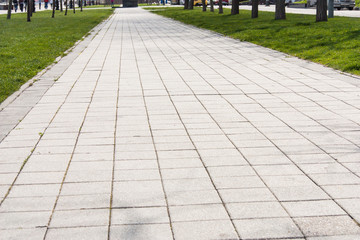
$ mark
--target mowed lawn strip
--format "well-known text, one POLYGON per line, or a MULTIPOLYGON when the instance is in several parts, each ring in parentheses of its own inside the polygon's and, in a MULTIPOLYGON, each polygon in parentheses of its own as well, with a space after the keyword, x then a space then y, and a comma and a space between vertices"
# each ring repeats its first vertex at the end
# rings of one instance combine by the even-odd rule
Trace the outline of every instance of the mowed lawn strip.
MULTIPOLYGON (((111 8, 111 5, 109 4, 105 5, 91 5, 83 6, 83 9, 100 8, 111 8)), ((79 8, 77 4, 76 6, 76 10, 79 9, 80 11, 80 6, 79 8)), ((119 7, 119 5, 115 5, 118 7, 119 7)))
POLYGON ((224 14, 218 14, 217 10, 213 13, 209 11, 203 12, 198 7, 193 10, 184 10, 181 8, 146 8, 157 14, 167 17, 202 28, 208 29, 242 41, 247 41, 305 59, 320 63, 336 69, 355 74, 360 75, 360 18, 336 17, 331 19, 327 22, 315 23, 315 16, 310 15, 292 14, 287 14, 287 20, 274 20, 274 13, 268 12, 259 12, 259 19, 251 19, 251 12, 246 10, 241 10, 239 15, 230 16, 230 9, 224 9, 224 14))
POLYGON ((99 10, 89 10, 81 12, 79 11, 74 14, 69 10, 68 15, 64 17, 64 12, 56 12, 55 18, 51 18, 51 11, 46 11, 34 13, 31 22, 26 22, 26 14, 22 13, 12 15, 11 20, 7 20, 5 15, 0 15, 0 103, 7 98, 10 94, 19 89, 21 85, 33 77, 40 71, 53 62, 57 57, 62 55, 65 51, 71 47, 94 27, 109 16, 114 11, 111 9, 103 9, 99 10))

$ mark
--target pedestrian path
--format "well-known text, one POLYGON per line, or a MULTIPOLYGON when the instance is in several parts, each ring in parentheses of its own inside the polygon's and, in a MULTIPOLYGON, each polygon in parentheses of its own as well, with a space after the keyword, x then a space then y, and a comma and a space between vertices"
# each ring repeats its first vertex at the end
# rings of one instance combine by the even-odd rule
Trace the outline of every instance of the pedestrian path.
MULTIPOLYGON (((348 76, 328 68, 245 42, 241 42, 161 17, 139 8, 127 9, 116 9, 114 15, 98 28, 92 39, 74 49, 71 62, 60 70, 54 66, 59 78, 51 84, 42 80, 36 82, 33 87, 41 86, 44 91, 25 116, 0 142, 0 239, 152 239, 200 240, 205 239, 302 239, 317 240, 330 239, 353 240, 360 239, 360 94, 359 78, 348 76)), ((0 115, 0 122, 4 123, 7 115, 0 115)), ((31 87, 22 93, 31 95, 31 87)))

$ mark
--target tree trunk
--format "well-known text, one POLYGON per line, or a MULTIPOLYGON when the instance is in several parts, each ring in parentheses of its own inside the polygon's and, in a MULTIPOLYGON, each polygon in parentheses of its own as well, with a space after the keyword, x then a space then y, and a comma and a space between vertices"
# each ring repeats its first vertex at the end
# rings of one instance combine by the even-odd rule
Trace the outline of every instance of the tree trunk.
MULTIPOLYGON (((239 14, 239 0, 233 0, 232 2, 231 15, 235 15, 239 14)), ((220 1, 222 0, 218 0, 220 1)))
POLYGON ((11 19, 12 4, 14 2, 11 0, 9 0, 8 10, 7 15, 7 19, 11 19))
POLYGON ((252 0, 252 18, 258 18, 258 8, 259 0, 252 0))
POLYGON ((316 22, 327 21, 327 0, 319 0, 317 1, 316 12, 316 22))
POLYGON ((30 5, 30 0, 28 0, 27 3, 27 10, 26 8, 27 12, 27 22, 30 22, 31 20, 31 13, 29 3, 30 5))
POLYGON ((68 0, 65 0, 65 17, 67 15, 68 7, 68 0))
POLYGON ((206 1, 204 0, 202 0, 202 11, 205 12, 207 8, 206 1))
POLYGON ((285 0, 276 0, 275 13, 275 20, 286 19, 285 8, 285 0))
POLYGON ((80 2, 81 13, 83 10, 83 0, 79 0, 80 2))
POLYGON ((213 0, 210 0, 210 11, 213 12, 214 12, 214 4, 213 0))
POLYGON ((63 0, 60 0, 60 11, 63 12, 63 0))
POLYGON ((75 6, 76 2, 75 4, 75 0, 73 0, 73 13, 75 14, 76 11, 75 10, 76 7, 75 6))
POLYGON ((32 0, 28 0, 29 4, 30 12, 30 17, 32 17, 33 9, 33 1, 32 0))
POLYGON ((184 5, 184 9, 188 9, 189 7, 189 0, 185 0, 184 5))
POLYGON ((55 6, 56 8, 55 4, 56 6, 55 1, 53 1, 53 3, 52 8, 53 6, 52 13, 52 18, 56 17, 55 16, 55 6))
POLYGON ((222 0, 219 0, 219 14, 223 14, 223 7, 222 0))
POLYGON ((193 9, 194 4, 194 0, 190 0, 189 3, 188 9, 193 9))

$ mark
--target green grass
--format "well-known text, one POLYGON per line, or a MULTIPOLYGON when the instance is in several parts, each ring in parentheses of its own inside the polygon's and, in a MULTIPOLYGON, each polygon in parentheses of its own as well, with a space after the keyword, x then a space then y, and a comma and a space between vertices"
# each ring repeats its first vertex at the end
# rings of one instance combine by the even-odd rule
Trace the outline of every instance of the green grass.
POLYGON ((161 4, 153 3, 149 4, 145 3, 139 3, 138 6, 141 7, 147 7, 153 5, 159 5, 161 4))
MULTIPOLYGON (((86 5, 88 6, 83 6, 84 10, 86 8, 90 8, 88 9, 93 8, 109 8, 112 6, 110 5, 86 5)), ((77 7, 75 8, 79 8, 77 4, 76 5, 77 7)), ((115 5, 118 6, 120 5, 115 5)))
POLYGON ((239 15, 234 16, 230 15, 230 9, 224 9, 224 14, 220 15, 217 11, 214 13, 208 12, 201 12, 200 7, 193 10, 185 10, 178 8, 167 8, 163 11, 155 11, 160 8, 153 8, 154 13, 175 19, 185 23, 194 25, 198 27, 208 29, 242 41, 246 41, 287 53, 291 55, 316 62, 350 73, 360 75, 360 18, 335 17, 327 22, 315 23, 315 16, 295 14, 287 14, 287 20, 274 20, 274 13, 266 12, 259 12, 259 19, 251 19, 251 11, 241 10, 239 15))
POLYGON ((307 4, 307 0, 301 0, 303 1, 293 2, 295 4, 307 4))
POLYGON ((74 14, 70 10, 67 16, 57 11, 54 20, 51 16, 51 11, 35 12, 30 22, 26 22, 26 14, 22 13, 12 15, 11 20, 7 20, 5 15, 0 15, 0 103, 7 98, 10 94, 19 89, 21 85, 33 77, 40 71, 53 62, 56 57, 60 56, 78 40, 80 39, 95 26, 110 15, 114 11, 111 9, 100 9, 102 10, 86 11, 82 12, 78 11, 74 14))

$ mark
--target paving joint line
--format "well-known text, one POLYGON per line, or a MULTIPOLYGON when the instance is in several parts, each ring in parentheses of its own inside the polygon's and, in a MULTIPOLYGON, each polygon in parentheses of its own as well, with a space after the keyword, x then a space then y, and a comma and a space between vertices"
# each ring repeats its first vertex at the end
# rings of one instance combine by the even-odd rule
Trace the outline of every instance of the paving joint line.
MULTIPOLYGON (((145 97, 144 89, 143 87, 142 78, 139 70, 136 53, 135 46, 133 42, 132 34, 130 33, 131 38, 132 42, 133 50, 136 61, 137 71, 138 69, 138 74, 142 92, 142 96, 143 102, 145 106, 146 111, 147 121, 149 128, 152 140, 152 142, 155 152, 157 162, 158 170, 160 176, 162 188, 163 191, 166 204, 167 213, 169 221, 170 228, 172 236, 172 239, 175 240, 175 237, 173 227, 173 223, 170 212, 169 208, 169 204, 166 191, 165 189, 161 168, 158 153, 154 138, 153 132, 150 121, 148 108, 147 107, 147 103, 145 97)), ((139 33, 136 27, 135 28, 137 33, 139 34, 139 33)))
MULTIPOLYGON (((91 100, 89 101, 87 109, 83 118, 83 120, 79 129, 77 136, 76 141, 74 145, 72 153, 69 161, 63 178, 61 184, 59 191, 50 216, 47 224, 45 233, 43 239, 44 240, 46 239, 47 235, 52 219, 54 213, 62 190, 63 185, 65 182, 66 177, 73 157, 77 144, 82 127, 84 123, 90 106, 92 102, 93 97, 100 78, 101 74, 102 71, 100 71, 96 81, 96 83, 93 90, 92 91, 91 100)), ((86 65, 83 69, 81 75, 80 73, 79 78, 85 70, 85 69, 87 65, 91 60, 94 55, 98 49, 100 45, 101 40, 98 45, 89 59, 87 64, 86 65)), ((105 32, 101 39, 103 40, 106 35, 111 27, 112 23, 113 25, 113 14, 110 19, 112 20, 108 25, 108 27, 105 32)), ((108 49, 106 56, 108 54, 110 47, 110 43, 108 49)), ((103 64, 105 63, 105 56, 103 64)))
MULTIPOLYGON (((240 235, 238 231, 235 226, 228 209, 225 204, 223 199, 215 185, 207 168, 191 137, 182 119, 176 106, 175 105, 166 85, 165 84, 153 59, 148 51, 146 47, 147 52, 150 57, 152 61, 153 66, 154 66, 163 85, 168 95, 168 97, 171 102, 173 106, 173 107, 177 113, 177 115, 183 126, 185 131, 186 131, 187 135, 193 146, 194 146, 198 156, 209 178, 214 189, 217 193, 218 196, 221 201, 222 205, 223 206, 232 225, 234 231, 239 239, 241 239, 240 235)), ((156 45, 158 49, 160 49, 156 43, 155 43, 152 38, 150 38, 155 44, 156 45)), ((141 38, 144 45, 145 46, 146 46, 143 39, 139 34, 140 38, 141 38)), ((168 59, 163 53, 162 50, 160 50, 164 56, 168 59)), ((135 27, 138 33, 139 31, 135 25, 135 27)))
MULTIPOLYGON (((0 202, 0 207, 2 204, 6 199, 8 195, 9 195, 12 188, 14 186, 17 179, 20 174, 25 166, 27 162, 33 154, 34 151, 38 145, 44 134, 51 124, 55 118, 57 114, 61 108, 64 104, 71 91, 74 86, 76 82, 77 81, 75 81, 68 93, 62 104, 58 107, 58 110, 57 110, 47 126, 44 130, 43 134, 41 135, 33 148, 30 154, 24 161, 17 175, 9 188, 7 192, 3 198, 0 202)), ((30 111, 25 115, 26 116, 30 111)), ((15 125, 14 129, 16 127, 15 125)))
MULTIPOLYGON (((113 133, 114 139, 114 143, 113 141, 114 146, 113 150, 112 171, 111 191, 110 198, 109 215, 107 239, 109 240, 111 237, 112 214, 113 204, 113 195, 115 176, 115 170, 116 156, 117 136, 118 116, 119 107, 120 93, 121 72, 122 61, 123 45, 123 29, 124 25, 122 20, 121 25, 121 38, 119 62, 118 83, 117 89, 116 104, 115 118, 114 135, 113 133)), ((116 28, 119 23, 118 22, 115 28, 116 30, 116 28)))
MULTIPOLYGON (((305 239, 307 239, 306 235, 300 227, 294 220, 293 216, 291 216, 289 212, 283 205, 276 195, 273 192, 263 179, 261 175, 258 172, 252 165, 251 163, 236 146, 236 145, 228 136, 221 127, 218 122, 214 119, 212 115, 205 106, 200 100, 197 96, 193 90, 183 78, 176 68, 174 67, 172 63, 168 60, 177 73, 193 94, 193 95, 207 112, 208 114, 217 125, 218 127, 233 145, 236 149, 248 163, 249 165, 260 179, 261 179, 263 183, 277 201, 292 220, 292 221, 297 227, 305 239)), ((238 113, 239 114, 257 129, 251 122, 236 109, 234 108, 232 104, 222 97, 220 93, 219 92, 220 97, 221 97, 231 105, 238 113)), ((217 92, 219 91, 215 88, 203 78, 201 74, 197 73, 203 80, 217 92)), ((223 202, 225 209, 226 209, 231 220, 231 222, 233 222, 231 217, 224 203, 223 202)), ((165 58, 168 59, 166 55, 164 54, 162 50, 160 50, 165 58)), ((215 184, 213 183, 214 186, 220 197, 221 197, 217 189, 215 184)), ((192 68, 195 72, 197 72, 193 67, 188 64, 188 66, 192 68)), ((210 178, 212 182, 212 179, 210 173, 208 172, 210 178)), ((236 231, 236 229, 234 223, 233 225, 236 231)), ((207 168, 204 164, 204 166, 207 171, 207 168)), ((157 42, 156 44, 155 42, 156 46, 158 46, 157 42)), ((238 234, 239 238, 240 238, 239 232, 238 234)), ((203 63, 199 58, 198 59, 203 63)), ((168 45, 170 48, 172 47, 168 45)), ((199 153, 200 159, 201 157, 199 153)), ((186 128, 185 124, 184 127, 186 128)), ((185 59, 184 62, 186 62, 185 59)), ((170 95, 169 96, 171 99, 170 95)), ((189 136, 191 139, 190 135, 189 136)))
MULTIPOLYGON (((355 220, 336 200, 321 186, 318 184, 299 167, 297 163, 296 163, 284 152, 270 139, 251 122, 244 116, 234 107, 232 103, 231 103, 219 93, 222 98, 241 116, 245 119, 256 129, 265 137, 280 151, 306 176, 317 186, 321 188, 323 192, 327 194, 333 202, 341 208, 359 227, 360 223, 355 220)), ((270 114, 282 122, 291 129, 299 134, 309 141, 313 143, 314 145, 318 147, 318 146, 304 136, 299 132, 294 129, 289 125, 281 119, 268 110, 260 103, 253 98, 244 93, 244 95, 251 99, 258 104, 265 110, 270 114)), ((218 73, 224 79, 237 88, 241 91, 241 89, 236 85, 225 78, 219 73, 214 69, 214 71, 218 73)), ((199 74, 198 74, 201 78, 211 86, 212 86, 215 91, 218 91, 210 84, 199 74)), ((305 235, 303 232, 299 227, 295 221, 294 222, 298 227, 305 237, 305 235)), ((205 64, 202 60, 197 57, 196 58, 204 64, 205 64)), ((271 190, 270 187, 269 189, 274 196, 278 199, 275 195, 271 190)), ((292 218, 288 211, 283 207, 288 214, 292 218)), ((229 139, 233 144, 235 147, 237 146, 233 143, 231 139, 229 139)), ((262 180, 265 185, 267 186, 266 183, 262 180)), ((335 159, 331 156, 336 162, 337 160, 335 159)), ((320 149, 326 153, 325 151, 320 148, 320 149)), ((247 79, 252 82, 251 79, 247 79)), ((268 94, 272 94, 269 91, 268 94)), ((232 69, 233 70, 237 72, 236 70, 232 69)), ((225 132, 223 133, 227 135, 225 132)), ((253 83, 256 84, 257 86, 257 83, 253 83)), ((255 169, 254 170, 256 173, 255 169)))
MULTIPOLYGON (((60 56, 55 59, 54 62, 38 73, 37 75, 30 79, 20 87, 20 89, 15 92, 2 102, 0 104, 0 113, 8 107, 14 102, 27 90, 36 82, 40 82, 42 81, 34 81, 40 78, 53 68, 59 61, 63 59, 77 47, 80 46, 80 43, 83 43, 83 40, 92 41, 90 40, 94 39, 98 32, 101 31, 101 26, 106 24, 109 18, 104 20, 88 32, 93 32, 95 28, 97 31, 91 34, 86 37, 82 37, 82 39, 77 41, 73 46, 68 49, 64 52, 65 56, 60 56)), ((55 80, 48 88, 31 108, 23 115, 19 121, 23 120, 30 112, 40 101, 47 92, 55 83, 55 80)), ((7 137, 9 133, 17 127, 20 122, 17 122, 12 129, 9 130, 1 140, 0 138, 0 143, 7 137)), ((63 72, 59 75, 58 75, 56 79, 60 78, 63 74, 71 65, 70 63, 63 72)), ((79 57, 77 56, 70 62, 72 63, 79 57)), ((81 52, 88 47, 85 45, 81 52)))

